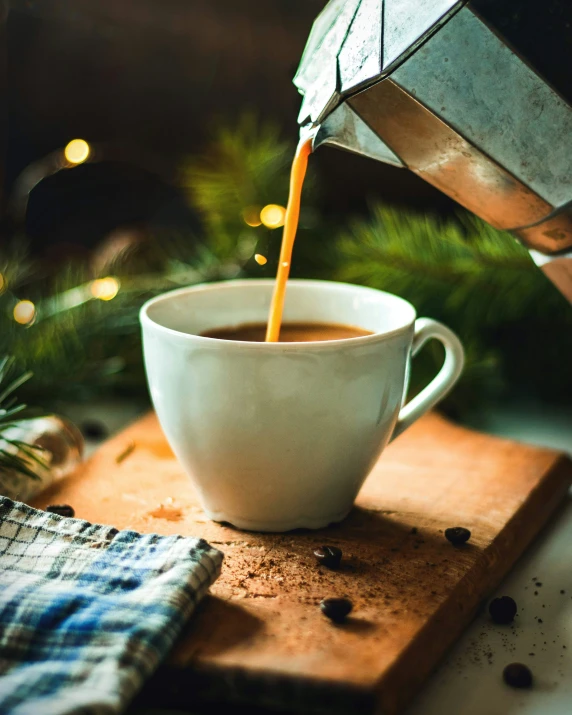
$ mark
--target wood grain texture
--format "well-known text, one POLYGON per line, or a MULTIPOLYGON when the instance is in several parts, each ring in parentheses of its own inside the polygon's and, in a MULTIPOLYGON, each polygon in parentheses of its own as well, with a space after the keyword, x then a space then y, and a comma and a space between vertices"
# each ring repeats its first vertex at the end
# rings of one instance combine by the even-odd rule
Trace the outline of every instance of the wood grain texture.
POLYGON ((78 474, 43 494, 36 504, 72 503, 79 518, 145 532, 202 536, 226 553, 222 575, 170 658, 144 690, 141 703, 186 708, 200 702, 240 704, 301 712, 379 712, 391 715, 400 711, 471 619, 484 598, 497 585, 562 500, 572 476, 572 463, 557 453, 480 434, 452 425, 435 414, 428 415, 387 448, 361 492, 354 510, 344 522, 320 531, 300 531, 279 535, 244 532, 206 520, 190 482, 174 458, 153 415, 149 415, 106 443, 78 474), (354 603, 354 612, 345 625, 335 626, 325 619, 318 607, 321 598, 347 595, 354 603), (333 572, 316 563, 312 550, 322 544, 338 545, 345 552, 341 569, 333 572), (473 537, 465 547, 454 547, 442 536, 445 528, 458 525, 470 528, 473 537), (118 463, 117 459, 132 443, 135 447, 118 463))

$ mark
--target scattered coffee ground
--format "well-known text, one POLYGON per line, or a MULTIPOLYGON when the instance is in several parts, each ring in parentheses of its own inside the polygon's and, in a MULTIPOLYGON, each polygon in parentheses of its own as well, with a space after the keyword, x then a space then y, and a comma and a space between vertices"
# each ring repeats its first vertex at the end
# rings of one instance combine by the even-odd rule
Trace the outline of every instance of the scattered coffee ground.
POLYGON ((95 420, 87 420, 80 424, 80 428, 84 436, 89 439, 100 440, 105 438, 108 436, 109 432, 106 426, 102 422, 95 420))
POLYGON ((493 621, 498 624, 508 624, 512 622, 517 612, 517 604, 511 597, 507 596, 493 599, 489 605, 489 613, 493 621))
POLYGON ((335 569, 339 567, 342 556, 342 550, 336 547, 330 546, 322 546, 314 551, 314 555, 319 563, 331 569, 335 569))
POLYGON ((467 542, 470 538, 471 534, 470 530, 463 527, 452 527, 446 529, 444 533, 447 540, 451 543, 456 546, 462 545, 467 542))
POLYGON ((532 674, 530 670, 526 665, 519 663, 513 663, 506 666, 503 671, 503 678, 506 684, 516 688, 529 688, 532 684, 532 674))
POLYGON ((537 587, 542 587, 543 584, 540 582, 536 582, 535 585, 537 587))
POLYGON ((543 623, 543 620, 540 618, 537 619, 537 620, 539 624, 543 623))
POLYGON ((565 594, 565 590, 563 589, 561 589, 560 592, 561 594, 565 594))
POLYGON ((59 515, 63 517, 68 517, 73 518, 75 515, 75 511, 72 506, 65 504, 60 505, 50 505, 46 507, 45 511, 51 513, 59 515))
POLYGON ((344 598, 329 598, 321 601, 320 606, 322 613, 328 618, 335 623, 342 623, 352 610, 353 606, 352 602, 348 599, 344 598))

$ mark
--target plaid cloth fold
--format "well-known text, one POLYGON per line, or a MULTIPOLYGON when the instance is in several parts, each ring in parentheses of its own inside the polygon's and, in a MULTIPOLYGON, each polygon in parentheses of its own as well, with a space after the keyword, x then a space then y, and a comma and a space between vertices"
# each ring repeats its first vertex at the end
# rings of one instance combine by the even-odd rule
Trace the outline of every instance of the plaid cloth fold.
POLYGON ((0 496, 0 714, 5 715, 98 715, 121 712, 169 651, 195 607, 219 574, 223 555, 203 540, 174 536, 144 535, 46 513, 0 496))

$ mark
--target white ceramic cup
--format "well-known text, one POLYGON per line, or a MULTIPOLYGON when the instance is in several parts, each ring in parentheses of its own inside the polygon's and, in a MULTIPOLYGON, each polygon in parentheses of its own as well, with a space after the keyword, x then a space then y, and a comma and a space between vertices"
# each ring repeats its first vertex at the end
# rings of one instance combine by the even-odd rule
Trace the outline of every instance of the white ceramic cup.
POLYGON ((284 322, 339 323, 374 331, 372 335, 328 342, 260 343, 205 338, 199 334, 212 329, 267 321, 274 280, 238 280, 179 289, 148 301, 141 310, 145 364, 153 403, 168 441, 197 489, 208 517, 250 530, 279 532, 301 527, 318 528, 343 519, 349 512, 363 482, 387 444, 445 396, 460 375, 464 360, 461 342, 446 326, 427 318, 417 319, 413 306, 399 297, 369 288, 333 282, 289 280, 284 312, 284 322), (445 348, 445 362, 436 377, 404 407, 411 356, 431 337, 440 340, 445 348))

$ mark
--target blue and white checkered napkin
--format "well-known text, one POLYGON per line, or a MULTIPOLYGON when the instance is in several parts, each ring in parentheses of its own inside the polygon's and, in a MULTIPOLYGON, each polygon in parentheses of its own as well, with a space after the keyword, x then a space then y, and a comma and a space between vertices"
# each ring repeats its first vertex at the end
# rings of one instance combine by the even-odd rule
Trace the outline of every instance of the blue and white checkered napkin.
POLYGON ((223 555, 203 540, 173 536, 143 535, 46 513, 0 496, 0 714, 7 715, 104 715, 121 712, 169 651, 195 607, 219 574, 223 555))

